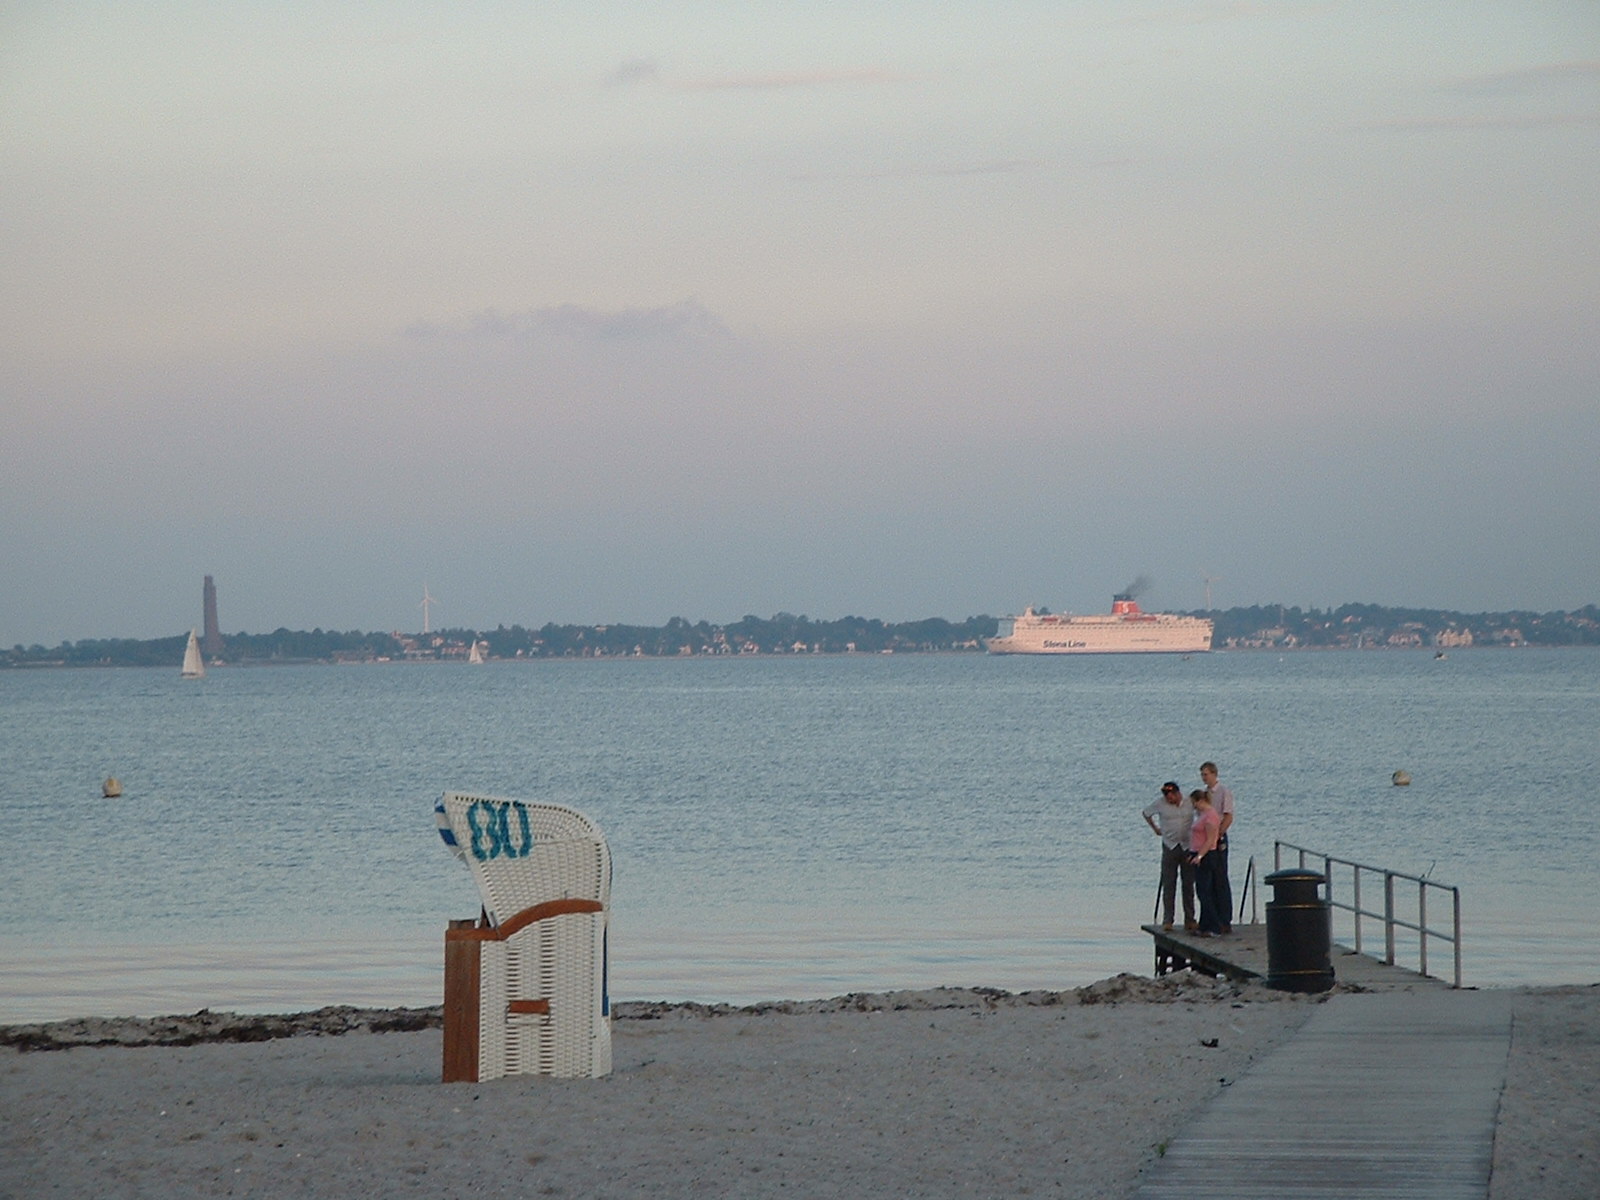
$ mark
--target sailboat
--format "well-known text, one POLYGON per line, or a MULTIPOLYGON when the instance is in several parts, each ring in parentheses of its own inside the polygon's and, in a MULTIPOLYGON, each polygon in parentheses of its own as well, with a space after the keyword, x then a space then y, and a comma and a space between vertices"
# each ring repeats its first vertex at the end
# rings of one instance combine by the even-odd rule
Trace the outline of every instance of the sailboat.
POLYGON ((204 667, 196 633, 191 629, 185 651, 181 673, 181 678, 200 678, 204 676, 204 667))
POLYGON ((483 653, 483 643, 475 638, 469 651, 468 662, 471 664, 480 665, 484 663, 485 659, 483 653))

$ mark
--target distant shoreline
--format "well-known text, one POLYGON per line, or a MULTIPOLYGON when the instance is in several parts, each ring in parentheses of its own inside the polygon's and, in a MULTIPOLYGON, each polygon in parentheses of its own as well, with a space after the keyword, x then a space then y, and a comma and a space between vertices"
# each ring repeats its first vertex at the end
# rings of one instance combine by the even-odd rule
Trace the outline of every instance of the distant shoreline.
MULTIPOLYGON (((663 625, 589 624, 499 625, 493 629, 452 628, 415 633, 277 629, 269 633, 221 635, 213 627, 207 639, 209 663, 235 665, 423 661, 513 660, 555 658, 796 657, 892 653, 981 653, 999 631, 1002 619, 982 614, 955 621, 939 617, 900 622, 851 616, 827 620, 780 612, 767 619, 750 615, 723 624, 673 617, 663 625)), ((1212 650, 1431 649, 1443 656, 1464 649, 1600 645, 1600 605, 1545 613, 1518 611, 1475 613, 1348 604, 1327 611, 1278 605, 1240 607, 1173 614, 1202 617, 1213 622, 1212 650)), ((55 647, 15 645, 0 652, 0 668, 102 666, 176 666, 181 662, 188 632, 165 638, 64 641, 55 647)))
MULTIPOLYGON (((748 652, 735 654, 649 654, 529 655, 510 657, 489 657, 484 664, 528 664, 581 661, 600 662, 657 661, 801 660, 911 656, 925 657, 988 656, 983 649, 893 650, 887 651, 748 652)), ((1433 653, 1433 647, 1376 645, 1362 646, 1311 645, 1307 646, 1233 646, 1188 653, 1127 653, 1010 655, 993 657, 1062 659, 1153 658, 1185 659, 1210 655, 1316 654, 1331 653, 1433 653)), ((207 670, 247 670, 296 666, 385 667, 469 666, 463 658, 322 658, 218 660, 207 664, 207 670)), ((167 664, 100 662, 73 663, 61 660, 9 662, 0 659, 0 671, 95 670, 177 670, 167 664)), ((1536 650, 1593 651, 1600 646, 1586 643, 1493 644, 1452 649, 1445 655, 1536 650)))

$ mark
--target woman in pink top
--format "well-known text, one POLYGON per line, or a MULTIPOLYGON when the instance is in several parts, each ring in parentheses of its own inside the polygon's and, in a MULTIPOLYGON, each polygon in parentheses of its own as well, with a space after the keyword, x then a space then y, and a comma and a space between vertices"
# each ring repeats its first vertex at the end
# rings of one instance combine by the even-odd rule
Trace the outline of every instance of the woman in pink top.
POLYGON ((1194 811, 1189 847, 1194 868, 1195 892, 1200 911, 1198 937, 1219 936, 1224 926, 1219 888, 1218 859, 1211 852, 1215 850, 1220 836, 1221 817, 1212 804, 1209 794, 1203 790, 1194 790, 1190 795, 1194 811))

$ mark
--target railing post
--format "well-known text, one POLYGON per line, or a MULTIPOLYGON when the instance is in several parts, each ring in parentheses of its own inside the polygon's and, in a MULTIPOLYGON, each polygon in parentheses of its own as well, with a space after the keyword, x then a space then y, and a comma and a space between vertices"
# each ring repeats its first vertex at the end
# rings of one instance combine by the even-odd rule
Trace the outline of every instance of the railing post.
POLYGON ((1247 870, 1247 882, 1254 884, 1249 891, 1251 910, 1251 924, 1259 924, 1259 880, 1255 875, 1255 865, 1253 856, 1251 856, 1247 870))
POLYGON ((1419 881, 1419 941, 1420 973, 1424 976, 1428 976, 1427 961, 1427 944, 1428 930, 1426 910, 1427 881, 1419 881))
POLYGON ((1331 856, 1324 855, 1322 866, 1325 888, 1325 898, 1328 905, 1327 909, 1331 936, 1333 915, 1336 910, 1334 902, 1334 880, 1332 868, 1334 861, 1331 856))
POLYGON ((1394 899, 1394 877, 1392 872, 1385 870, 1385 904, 1384 915, 1385 931, 1386 963, 1393 966, 1395 962, 1394 899))
POLYGON ((1359 866, 1354 866, 1353 872, 1354 941, 1354 949, 1357 954, 1361 953, 1362 948, 1361 925, 1362 920, 1360 879, 1361 875, 1359 866))
POLYGON ((1454 902, 1453 906, 1454 914, 1454 985, 1458 990, 1461 986, 1461 959, 1462 955, 1461 936, 1460 895, 1458 887, 1453 887, 1454 902))

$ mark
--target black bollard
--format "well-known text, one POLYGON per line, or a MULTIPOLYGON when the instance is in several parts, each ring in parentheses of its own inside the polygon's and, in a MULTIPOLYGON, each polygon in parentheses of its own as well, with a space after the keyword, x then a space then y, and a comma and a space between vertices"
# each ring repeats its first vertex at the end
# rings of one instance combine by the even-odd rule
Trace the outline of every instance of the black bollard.
POLYGON ((1334 973, 1331 964, 1331 908, 1318 889, 1326 881, 1320 873, 1304 869, 1286 869, 1267 876, 1265 882, 1273 888, 1274 898, 1266 904, 1268 964, 1267 985, 1278 990, 1307 993, 1324 992, 1334 985, 1334 973))

